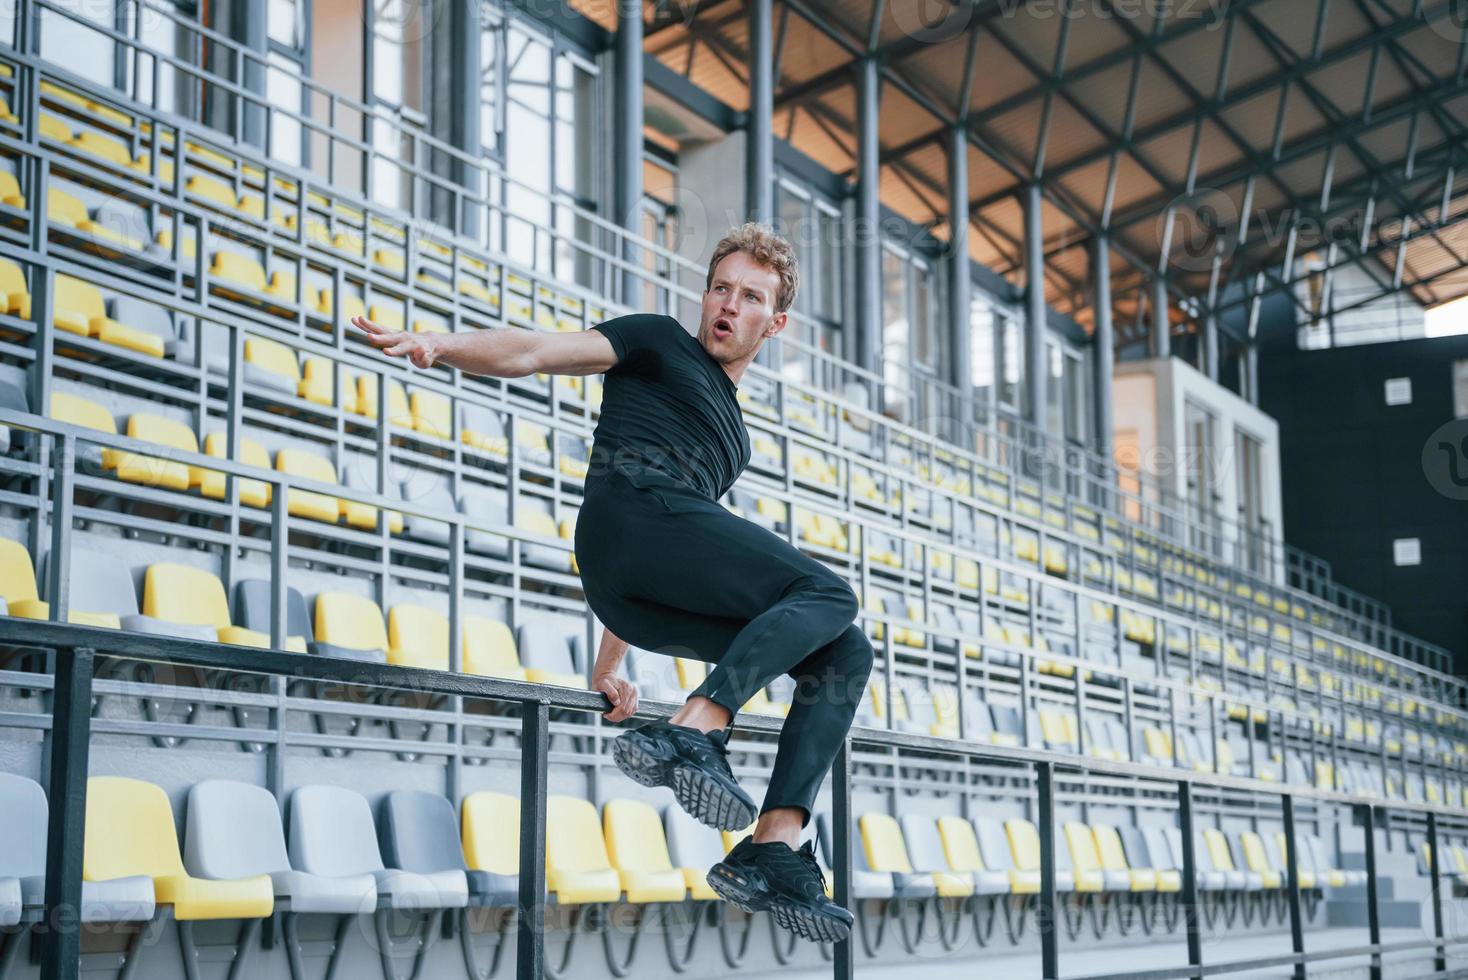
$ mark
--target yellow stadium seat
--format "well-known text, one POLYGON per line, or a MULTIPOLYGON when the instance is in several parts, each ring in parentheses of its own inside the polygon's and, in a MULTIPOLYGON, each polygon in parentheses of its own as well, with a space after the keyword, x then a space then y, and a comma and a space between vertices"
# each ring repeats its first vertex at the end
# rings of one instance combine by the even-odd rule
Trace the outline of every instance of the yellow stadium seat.
POLYGON ((417 390, 411 394, 409 401, 413 429, 417 432, 437 439, 450 439, 452 430, 452 404, 447 396, 427 391, 417 390))
POLYGON ((240 209, 241 200, 230 185, 215 177, 195 173, 186 178, 184 189, 186 193, 225 210, 233 212, 240 209))
POLYGON ((526 670, 521 666, 513 634, 507 623, 486 617, 470 615, 464 618, 462 664, 464 673, 522 681, 527 680, 526 670))
MULTIPOLYGON (((1102 869, 1108 872, 1128 872, 1131 892, 1146 892, 1159 890, 1159 883, 1157 871, 1147 868, 1132 868, 1128 864, 1119 834, 1114 827, 1107 825, 1096 825, 1091 828, 1096 853, 1102 869)), ((1180 889, 1180 876, 1178 876, 1178 886, 1180 889)))
POLYGON ((223 585, 213 573, 190 566, 168 562, 159 562, 149 566, 145 572, 143 592, 143 615, 173 623, 204 626, 215 629, 221 642, 261 648, 269 648, 269 637, 262 633, 232 625, 228 602, 223 585))
MULTIPOLYGON (((869 813, 860 817, 858 822, 868 866, 871 870, 879 872, 914 873, 899 823, 889 815, 880 813, 869 813)), ((932 875, 940 897, 966 897, 973 894, 974 886, 971 875, 934 871, 932 875)))
POLYGON ((520 804, 518 799, 504 794, 480 790, 465 797, 461 809, 461 836, 466 866, 471 870, 509 878, 519 874, 519 842, 520 804))
POLYGON ((449 670, 449 643, 450 625, 446 617, 432 609, 410 604, 397 604, 390 609, 388 619, 388 661, 394 665, 440 670, 449 670))
POLYGON ((245 363, 252 365, 258 369, 280 377, 293 388, 298 389, 302 378, 299 364, 295 350, 274 340, 247 335, 244 342, 244 351, 245 363))
POLYGON ((275 906, 271 876, 266 875, 230 880, 192 878, 183 867, 172 808, 164 789, 151 783, 119 777, 94 777, 88 780, 86 805, 83 880, 96 882, 131 876, 146 876, 152 878, 157 902, 173 906, 173 916, 180 921, 263 918, 272 914, 275 906))
POLYGON ((63 143, 69 143, 74 135, 73 131, 69 123, 57 116, 43 111, 40 115, 38 126, 39 135, 44 138, 63 143))
POLYGON ((661 822, 656 811, 648 803, 627 799, 615 799, 607 802, 603 810, 603 826, 608 856, 619 877, 621 889, 629 903, 681 902, 687 894, 682 872, 672 866, 661 822))
POLYGON ((256 259, 233 252, 218 251, 213 254, 211 267, 209 271, 210 276, 226 284, 243 288, 262 295, 267 292, 268 286, 264 269, 256 259))
MULTIPOLYGON (((212 499, 225 500, 226 478, 224 473, 192 465, 189 469, 190 486, 198 489, 202 496, 212 499)), ((240 477, 237 481, 240 501, 250 507, 264 508, 269 505, 272 496, 270 483, 260 480, 240 477)), ((263 446, 253 440, 242 438, 238 461, 247 465, 264 469, 271 469, 269 455, 263 446)), ((229 458, 226 453, 228 437, 226 432, 214 432, 205 437, 204 454, 222 459, 229 458)))
POLYGON ((1244 831, 1240 837, 1244 858, 1247 866, 1250 871, 1260 874, 1265 888, 1274 889, 1282 887, 1283 877, 1279 871, 1271 867, 1265 846, 1259 835, 1253 831, 1244 831))
MULTIPOLYGON (((0 121, 13 125, 18 124, 19 120, 13 113, 10 108, 8 101, 0 96, 0 121)), ((5 66, 7 70, 9 66, 5 66)))
POLYGON ((22 193, 17 178, 9 171, 0 169, 0 203, 16 208, 23 209, 27 206, 27 201, 22 193))
POLYGON ((297 396, 311 402, 330 407, 334 400, 334 364, 326 358, 313 356, 306 356, 303 361, 300 379, 297 385, 297 396))
POLYGON ((1102 892, 1105 888, 1105 879, 1091 830, 1087 825, 1077 822, 1066 822, 1063 827, 1063 832, 1071 857, 1075 891, 1079 893, 1102 892))
POLYGON ((947 815, 938 818, 937 825, 940 839, 943 845, 946 860, 951 870, 959 875, 987 870, 984 864, 973 826, 969 821, 957 816, 947 815))
POLYGON ((1039 892, 1040 844, 1038 832, 1031 822, 1022 818, 1012 818, 1004 821, 1004 829, 1009 842, 1011 853, 1015 867, 1010 871, 1011 881, 1011 891, 1017 894, 1031 894, 1039 892))
POLYGON ((69 141, 69 146, 121 168, 136 169, 136 163, 125 143, 118 138, 93 130, 83 130, 69 141))
POLYGON ((381 610, 372 599, 346 593, 324 592, 317 595, 314 617, 315 637, 317 641, 356 651, 379 651, 386 656, 391 656, 390 645, 381 610))
POLYGON ((587 904, 617 901, 621 893, 620 877, 610 862, 600 821, 593 805, 585 799, 552 794, 547 800, 546 833, 546 891, 562 904, 587 904))
MULTIPOLYGON (((4 600, 7 615, 34 620, 50 619, 49 603, 40 600, 31 556, 24 545, 7 538, 0 538, 0 599, 4 600)), ((120 617, 114 613, 93 613, 71 610, 67 621, 73 624, 115 629, 120 628, 120 617)))
POLYGON ((128 326, 108 317, 102 295, 98 289, 91 284, 64 274, 56 274, 54 282, 54 302, 53 321, 58 329, 84 336, 91 336, 104 342, 160 358, 164 356, 166 346, 160 336, 128 326))
MULTIPOLYGON (((376 374, 368 373, 357 376, 357 386, 356 413, 374 420, 378 418, 378 382, 376 374)), ((391 378, 388 383, 388 408, 390 424, 394 426, 406 426, 411 424, 411 414, 405 388, 401 382, 391 378)))
POLYGON ((49 417, 55 420, 109 434, 116 434, 116 426, 113 417, 105 407, 90 399, 64 391, 53 390, 50 395, 50 406, 49 417))
MULTIPOLYGON (((114 471, 119 479, 142 485, 184 491, 189 489, 191 484, 189 467, 184 463, 124 450, 104 449, 102 456, 103 468, 114 471)), ((143 413, 134 413, 129 419, 126 433, 129 437, 190 453, 198 453, 197 438, 191 428, 179 422, 143 413)))
MULTIPOLYGON (((319 455, 303 450, 286 448, 277 451, 275 467, 278 471, 294 476, 323 483, 337 484, 337 474, 330 461, 319 455)), ((336 523, 341 513, 341 501, 337 497, 314 491, 289 488, 287 506, 290 514, 332 524, 336 523)))
POLYGON ((8 259, 0 258, 0 294, 3 298, 4 308, 0 312, 8 313, 23 319, 29 319, 31 314, 31 297, 23 271, 20 266, 8 259))

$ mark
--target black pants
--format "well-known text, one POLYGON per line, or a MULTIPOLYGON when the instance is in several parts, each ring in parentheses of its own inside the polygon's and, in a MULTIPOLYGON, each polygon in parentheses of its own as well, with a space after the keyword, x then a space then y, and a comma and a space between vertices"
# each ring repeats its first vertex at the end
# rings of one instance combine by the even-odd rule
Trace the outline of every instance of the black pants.
POLYGON ((860 703, 873 662, 873 647, 854 620, 859 610, 855 593, 836 573, 762 527, 735 516, 718 503, 658 475, 611 473, 589 480, 576 528, 575 549, 587 600, 593 612, 616 636, 644 650, 697 659, 715 665, 695 692, 736 714, 760 688, 785 673, 797 682, 792 705, 784 724, 762 811, 782 807, 803 807, 808 821, 818 791, 860 703))

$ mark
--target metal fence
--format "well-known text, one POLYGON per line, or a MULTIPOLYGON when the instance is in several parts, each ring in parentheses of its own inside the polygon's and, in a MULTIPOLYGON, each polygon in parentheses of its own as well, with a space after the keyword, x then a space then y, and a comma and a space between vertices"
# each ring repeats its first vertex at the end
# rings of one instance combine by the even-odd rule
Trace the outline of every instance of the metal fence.
MULTIPOLYGON (((1255 780, 1072 757, 1033 749, 981 746, 950 739, 857 728, 844 743, 831 772, 834 897, 842 906, 852 906, 851 769, 853 743, 878 742, 885 750, 1000 762, 1031 769, 1037 792, 1041 885, 1036 911, 1045 980, 1197 977, 1290 964, 1301 978, 1308 964, 1348 957, 1369 957, 1372 978, 1380 978, 1385 959, 1395 953, 1432 951, 1439 974, 1446 970, 1449 951, 1468 942, 1444 937, 1437 836, 1447 825, 1462 827, 1463 810, 1357 798, 1301 787, 1282 788, 1255 780), (1186 921, 1188 965, 1113 974, 1063 972, 1057 923, 1056 772, 1076 769, 1169 784, 1175 789, 1183 845, 1182 906, 1186 921), (1288 871, 1287 903, 1291 930, 1291 954, 1205 963, 1194 838, 1195 793, 1214 789, 1239 791, 1278 800, 1282 809, 1288 871), (1364 831, 1369 921, 1366 944, 1311 952, 1306 947, 1295 842, 1296 807, 1300 803, 1351 808, 1364 831), (1424 821, 1429 851, 1434 913, 1432 938, 1386 944, 1382 943, 1375 831, 1378 818, 1387 813, 1424 821)), ((43 980, 74 980, 79 976, 80 930, 61 910, 80 908, 92 694, 96 660, 101 656, 294 679, 371 686, 518 705, 521 712, 520 860, 516 966, 520 977, 537 978, 545 974, 546 818, 550 711, 602 712, 610 706, 601 694, 519 682, 269 650, 227 648, 219 644, 0 618, 0 646, 49 650, 54 662, 49 750, 49 840, 45 884, 46 927, 41 936, 43 980)), ((833 976, 851 979, 856 958, 852 939, 834 947, 833 976)), ((741 720, 741 730, 770 733, 778 726, 766 719, 741 720)), ((646 702, 640 717, 665 717, 674 705, 646 702)))

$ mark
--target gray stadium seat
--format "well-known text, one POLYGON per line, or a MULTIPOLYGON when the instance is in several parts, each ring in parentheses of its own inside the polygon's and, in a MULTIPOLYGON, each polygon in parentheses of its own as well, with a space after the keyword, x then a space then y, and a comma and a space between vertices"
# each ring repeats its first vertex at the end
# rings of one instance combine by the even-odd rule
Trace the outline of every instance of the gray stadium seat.
MULTIPOLYGON (((247 579, 237 582, 234 591, 234 614, 236 624, 269 636, 271 624, 271 581, 267 579, 247 579)), ((287 585, 285 610, 287 643, 292 645, 297 638, 303 652, 313 636, 310 614, 303 593, 287 585)))
POLYGON ((194 785, 188 793, 184 849, 185 864, 192 874, 206 879, 229 880, 269 874, 276 898, 288 903, 283 910, 299 913, 363 914, 373 912, 377 903, 376 879, 369 873, 334 875, 293 870, 288 856, 279 807, 275 797, 263 787, 229 780, 208 780, 194 785))
MULTIPOLYGON (((893 875, 885 872, 873 872, 867 866, 859 832, 853 827, 852 846, 852 865, 851 894, 854 900, 893 898, 896 893, 893 875)), ((817 812, 816 820, 819 849, 826 865, 833 865, 833 850, 830 813, 817 812)))
MULTIPOLYGON (((127 621, 146 619, 138 615, 139 611, 133 578, 125 563, 112 555, 74 546, 70 558, 70 605, 72 609, 95 613, 113 613, 119 616, 123 628, 128 628, 127 621)), ((42 555, 37 574, 41 582, 48 582, 50 555, 49 551, 42 555)), ((218 635, 211 632, 209 639, 215 639, 218 635)))
MULTIPOLYGON (((670 858, 674 867, 682 870, 686 886, 691 890, 699 888, 700 883, 706 884, 706 874, 713 865, 723 860, 725 855, 720 832, 696 820, 676 804, 668 804, 663 811, 663 821, 670 858)), ((813 829, 813 821, 809 826, 813 829)))
POLYGON ((970 872, 951 872, 936 819, 931 816, 916 814, 904 814, 899 821, 911 865, 915 871, 928 874, 939 873, 962 880, 973 881, 975 876, 970 872))
MULTIPOLYGON (((508 498, 506 490, 465 482, 462 488, 462 511, 466 517, 481 523, 503 526, 508 525, 508 498)), ((502 535, 469 527, 466 533, 466 549, 472 553, 500 559, 508 559, 510 552, 509 539, 502 535)))
POLYGON ((178 335, 174 355, 179 363, 199 366, 210 374, 222 376, 228 374, 230 357, 230 333, 227 327, 211 321, 203 321, 202 328, 195 318, 180 318, 176 324, 178 335))
MULTIPOLYGON (((452 495, 447 477, 435 474, 432 480, 419 476, 403 482, 399 489, 400 499, 422 508, 448 516, 460 514, 459 502, 452 495)), ((446 547, 450 542, 450 526, 443 522, 419 517, 412 514, 405 514, 404 536, 417 541, 446 547)))
POLYGON ((291 797, 289 815, 289 850, 292 866, 308 873, 331 877, 371 875, 375 880, 380 902, 389 908, 410 910, 464 907, 468 901, 468 887, 464 872, 453 870, 422 874, 385 867, 379 847, 376 828, 366 799, 353 790, 325 785, 308 785, 297 788, 291 797))
POLYGON ((550 678, 579 678, 583 674, 573 658, 569 627, 564 624, 545 619, 529 619, 518 627, 517 634, 517 643, 522 665, 535 676, 546 676, 550 678))
POLYGON ((518 902, 518 877, 468 870, 463 853, 458 818, 452 803, 442 795, 421 791, 397 790, 387 794, 380 804, 378 825, 382 856, 388 866, 427 876, 457 873, 464 874, 471 904, 496 907, 513 906, 518 902))
MULTIPOLYGON (((39 912, 43 908, 48 828, 48 805, 44 790, 38 783, 24 776, 0 772, 0 839, 6 843, 0 850, 0 927, 13 926, 39 912)), ((133 876, 102 881, 83 881, 81 919, 85 922, 147 921, 153 918, 155 907, 153 881, 145 876, 133 876)))
POLYGON ((165 356, 173 356, 177 349, 177 334, 172 313, 163 307, 129 296, 118 296, 112 300, 112 318, 139 330, 158 336, 164 343, 165 356))
POLYGON ((630 679, 638 685, 641 698, 648 700, 678 701, 683 699, 684 693, 678 685, 676 660, 671 657, 655 653, 630 645, 624 665, 630 679))
POLYGON ((996 872, 1003 875, 1007 890, 1011 890, 1010 885, 1011 878, 1017 875, 1031 877, 1038 881, 1038 874, 1021 871, 1017 868, 1009 842, 1001 821, 991 817, 975 817, 971 819, 985 868, 990 872, 996 872))
MULTIPOLYGON (((27 390, 28 375, 24 369, 14 365, 0 365, 0 409, 22 412, 30 412, 27 390)), ((8 454, 12 447, 12 436, 9 426, 0 425, 0 455, 8 454)), ((16 445, 20 446, 20 440, 15 440, 16 445)))

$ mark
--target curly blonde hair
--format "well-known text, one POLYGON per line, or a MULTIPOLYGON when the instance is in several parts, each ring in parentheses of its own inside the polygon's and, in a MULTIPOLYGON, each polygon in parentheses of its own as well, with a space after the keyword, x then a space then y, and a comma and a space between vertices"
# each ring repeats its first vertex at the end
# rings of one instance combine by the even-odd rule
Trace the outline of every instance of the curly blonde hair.
POLYGON ((750 221, 731 229, 716 246, 709 263, 706 278, 706 291, 711 288, 715 269, 723 258, 735 252, 745 251, 758 263, 776 272, 780 281, 774 307, 777 313, 787 311, 793 303, 799 284, 799 271, 793 246, 768 224, 750 221))

